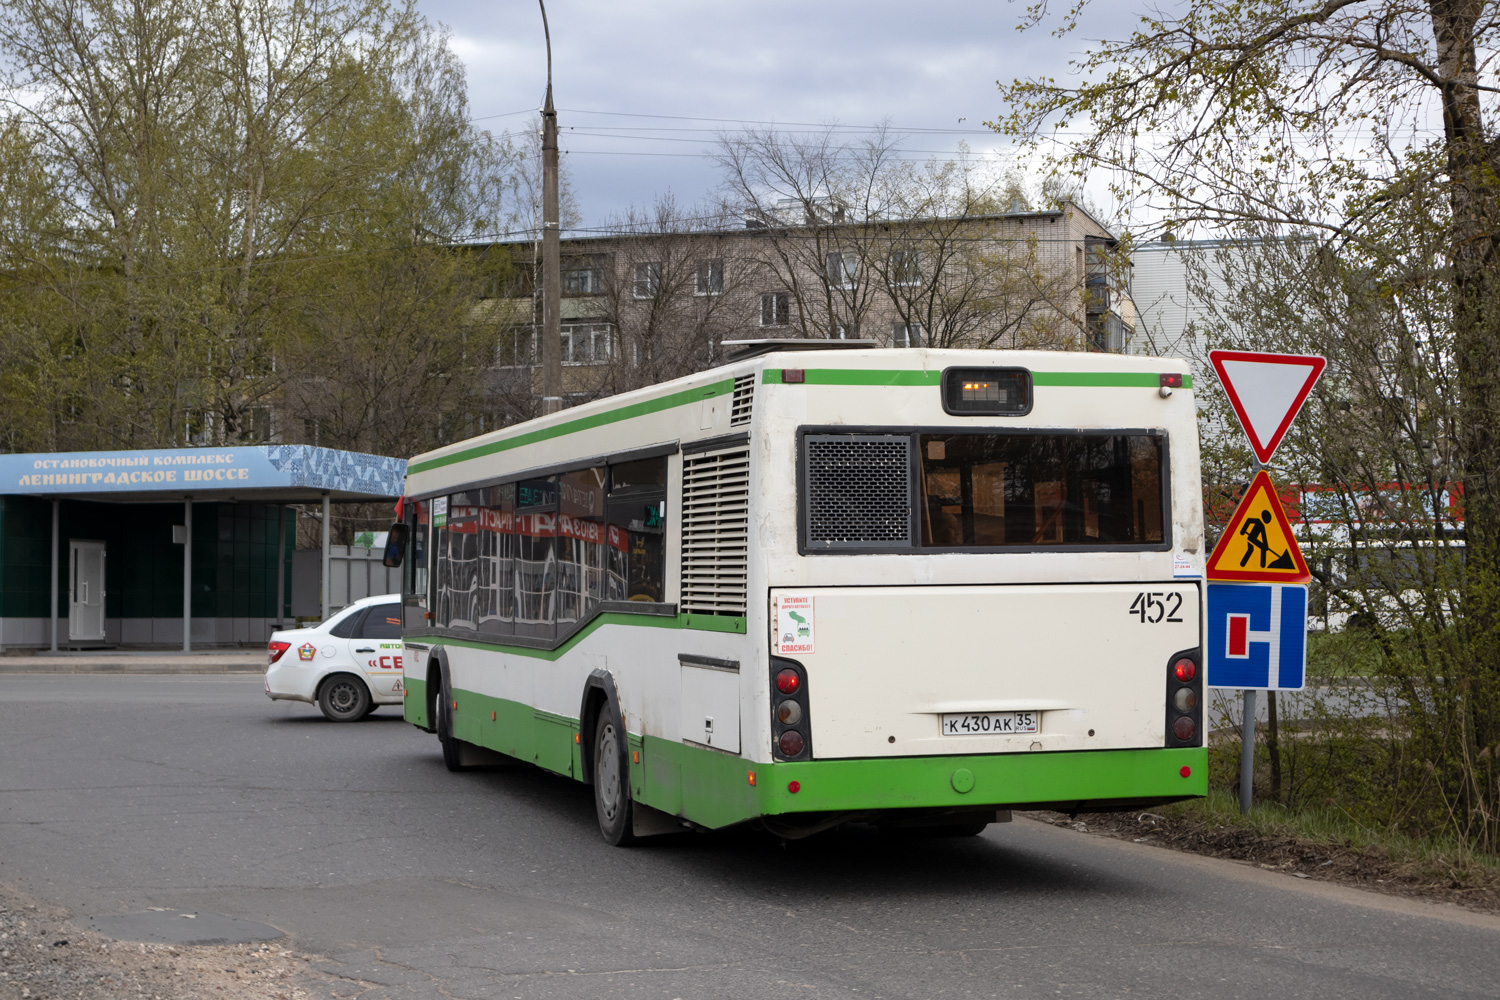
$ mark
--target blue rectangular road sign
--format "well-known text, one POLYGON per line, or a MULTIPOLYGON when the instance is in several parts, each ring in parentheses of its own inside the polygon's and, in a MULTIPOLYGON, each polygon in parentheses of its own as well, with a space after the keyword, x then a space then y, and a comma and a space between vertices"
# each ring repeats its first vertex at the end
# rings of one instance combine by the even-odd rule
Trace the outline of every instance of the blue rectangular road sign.
POLYGON ((1306 586, 1262 583, 1208 583, 1207 588, 1207 620, 1206 683, 1209 687, 1271 690, 1300 690, 1304 687, 1307 591, 1306 586))

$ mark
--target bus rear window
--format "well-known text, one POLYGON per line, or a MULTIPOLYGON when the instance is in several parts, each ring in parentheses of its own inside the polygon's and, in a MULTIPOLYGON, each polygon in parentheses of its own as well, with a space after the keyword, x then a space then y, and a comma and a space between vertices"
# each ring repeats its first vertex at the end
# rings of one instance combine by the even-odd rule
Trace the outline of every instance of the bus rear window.
POLYGON ((939 548, 973 548, 1138 545, 1163 543, 1164 506, 1162 436, 1142 434, 1074 434, 1020 432, 1001 434, 919 434, 921 546, 939 548))

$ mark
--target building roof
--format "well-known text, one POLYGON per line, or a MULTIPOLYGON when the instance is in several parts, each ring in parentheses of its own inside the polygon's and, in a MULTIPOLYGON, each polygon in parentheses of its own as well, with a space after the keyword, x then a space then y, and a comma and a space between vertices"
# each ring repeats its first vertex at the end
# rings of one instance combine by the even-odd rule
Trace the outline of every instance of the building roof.
POLYGON ((407 461, 402 459, 302 445, 259 446, 0 455, 0 494, 116 501, 180 501, 189 497, 206 501, 308 502, 320 500, 326 492, 332 500, 354 501, 389 499, 403 495, 407 461))

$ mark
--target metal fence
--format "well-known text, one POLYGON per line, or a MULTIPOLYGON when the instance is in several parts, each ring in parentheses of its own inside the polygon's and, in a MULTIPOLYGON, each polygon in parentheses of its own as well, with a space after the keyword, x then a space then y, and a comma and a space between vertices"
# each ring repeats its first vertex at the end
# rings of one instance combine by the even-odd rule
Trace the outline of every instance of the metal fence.
MULTIPOLYGON (((400 592, 401 572, 400 568, 387 568, 382 563, 383 549, 352 546, 331 545, 330 550, 330 580, 329 615, 364 597, 400 592)), ((294 550, 292 561, 291 612, 294 617, 318 618, 321 612, 321 551, 314 549, 294 550)))

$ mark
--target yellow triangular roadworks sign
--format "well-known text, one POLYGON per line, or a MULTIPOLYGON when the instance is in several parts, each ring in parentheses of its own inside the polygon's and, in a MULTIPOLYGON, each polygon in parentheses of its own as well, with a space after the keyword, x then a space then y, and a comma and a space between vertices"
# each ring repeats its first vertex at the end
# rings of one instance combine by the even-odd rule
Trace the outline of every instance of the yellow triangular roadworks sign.
POLYGON ((1291 583, 1308 582, 1310 573, 1294 537, 1287 517, 1268 474, 1261 469, 1252 481, 1208 561, 1206 575, 1209 580, 1291 583))

